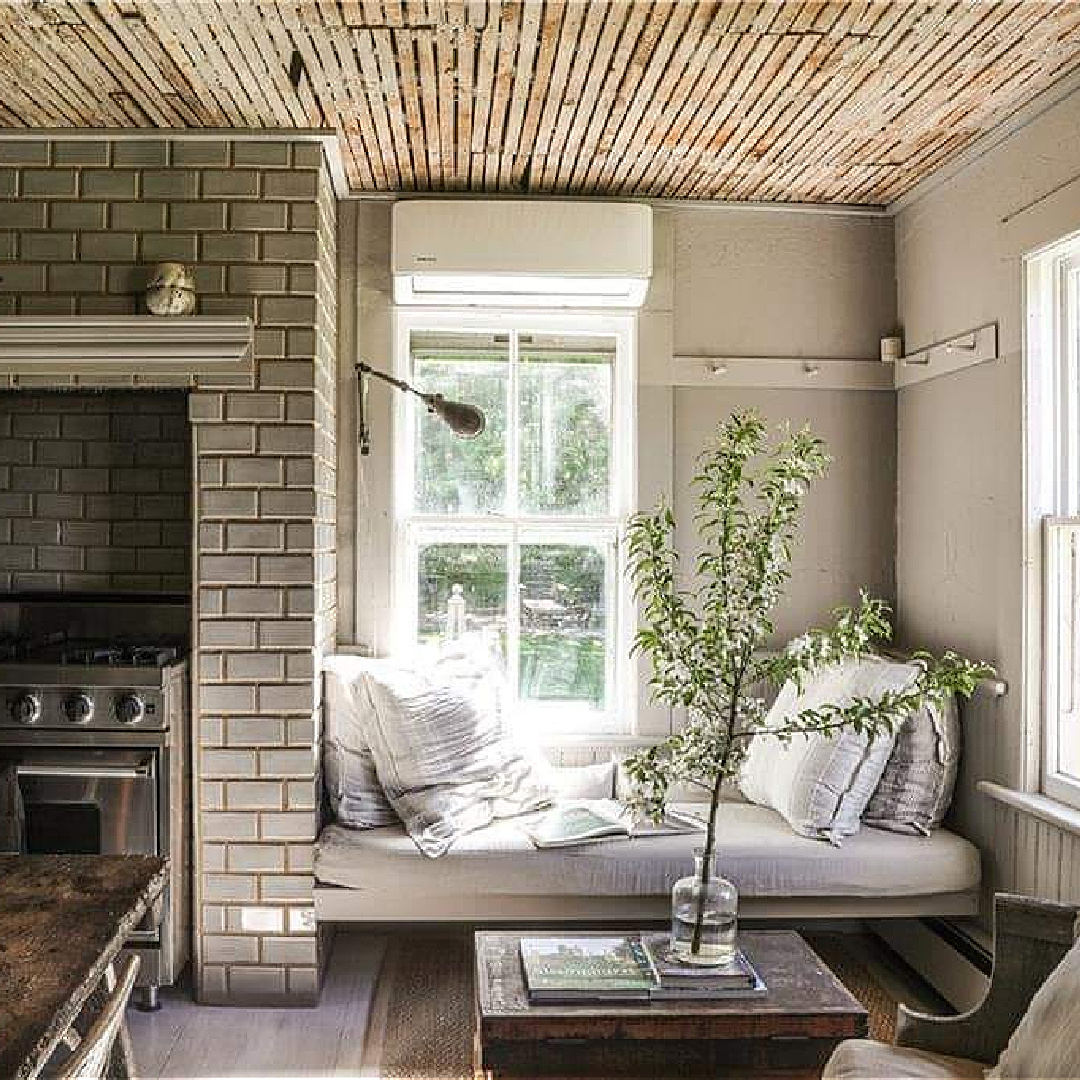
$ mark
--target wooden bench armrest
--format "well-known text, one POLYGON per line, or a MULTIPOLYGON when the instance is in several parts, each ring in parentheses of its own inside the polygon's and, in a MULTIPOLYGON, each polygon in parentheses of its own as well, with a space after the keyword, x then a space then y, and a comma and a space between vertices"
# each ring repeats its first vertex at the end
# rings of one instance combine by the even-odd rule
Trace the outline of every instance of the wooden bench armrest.
POLYGON ((987 1064, 995 1063, 1038 989, 1067 952, 1078 934, 1078 907, 999 893, 995 898, 995 928, 994 963, 990 985, 982 1002, 968 1013, 943 1017, 918 1013, 901 1005, 898 1009, 896 1045, 972 1059, 987 1064))

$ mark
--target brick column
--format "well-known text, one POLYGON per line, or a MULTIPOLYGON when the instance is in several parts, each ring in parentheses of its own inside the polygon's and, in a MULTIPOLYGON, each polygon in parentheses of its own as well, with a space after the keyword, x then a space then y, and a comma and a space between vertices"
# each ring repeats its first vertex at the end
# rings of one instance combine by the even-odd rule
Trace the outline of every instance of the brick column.
POLYGON ((190 394, 189 410, 194 432, 194 622, 193 689, 195 828, 194 868, 196 985, 200 1001, 313 1003, 320 987, 320 950, 312 902, 312 847, 318 826, 318 656, 333 645, 335 624, 335 204, 320 143, 282 136, 261 141, 178 136, 167 140, 0 140, 0 313, 136 313, 148 265, 171 258, 196 264, 200 314, 250 315, 255 321, 256 370, 252 385, 223 381, 190 394))

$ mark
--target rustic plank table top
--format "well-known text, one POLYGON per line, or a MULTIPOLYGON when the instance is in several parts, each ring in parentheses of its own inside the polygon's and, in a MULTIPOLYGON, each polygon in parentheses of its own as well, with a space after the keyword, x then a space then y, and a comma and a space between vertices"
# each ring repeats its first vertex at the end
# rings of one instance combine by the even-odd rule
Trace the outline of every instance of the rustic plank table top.
POLYGON ((0 855, 0 1077, 22 1079, 36 1076, 100 980, 108 964, 116 958, 128 936, 161 893, 165 883, 166 861, 156 857, 126 856, 0 855))
MULTIPOLYGON (((662 1057, 671 1047, 711 1047, 712 1060, 744 1054, 739 1061, 760 1066, 761 1075, 772 1075, 769 1057, 801 1043, 819 1057, 840 1040, 867 1034, 868 1013, 797 933, 789 931, 751 931, 740 933, 739 943, 769 989, 765 996, 688 1001, 530 1004, 520 959, 519 944, 521 937, 541 936, 552 931, 476 932, 475 943, 478 1071, 488 1070, 488 1075, 519 1075, 508 1063, 520 1058, 534 1068, 538 1053, 553 1061, 562 1048, 569 1048, 570 1059, 587 1060, 586 1048, 609 1045, 638 1046, 637 1056, 652 1044, 662 1057)), ((601 1057, 598 1068, 613 1068, 610 1060, 601 1057)), ((583 1075, 603 1075, 583 1068, 583 1075)))

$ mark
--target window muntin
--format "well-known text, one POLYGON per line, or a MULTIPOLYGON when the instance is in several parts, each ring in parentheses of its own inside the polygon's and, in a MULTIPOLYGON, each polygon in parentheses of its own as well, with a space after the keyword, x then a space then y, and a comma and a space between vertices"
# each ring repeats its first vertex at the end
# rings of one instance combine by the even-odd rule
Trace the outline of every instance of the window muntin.
POLYGON ((416 386, 479 405, 488 417, 485 433, 475 441, 459 440, 409 396, 396 401, 399 461, 395 506, 397 545, 395 592, 399 642, 404 646, 459 634, 462 606, 465 632, 503 656, 517 716, 548 731, 629 731, 633 699, 627 689, 630 613, 619 539, 634 492, 631 416, 633 324, 631 318, 573 314, 488 318, 474 313, 397 312, 398 372, 416 386))

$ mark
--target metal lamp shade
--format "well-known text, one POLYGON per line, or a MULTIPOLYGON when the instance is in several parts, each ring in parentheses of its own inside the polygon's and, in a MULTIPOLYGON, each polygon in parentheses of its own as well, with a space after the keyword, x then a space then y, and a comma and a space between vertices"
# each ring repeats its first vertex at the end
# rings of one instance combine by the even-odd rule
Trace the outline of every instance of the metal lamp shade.
POLYGON ((484 413, 475 406, 446 399, 441 394, 423 395, 429 409, 443 420, 458 437, 469 439, 476 438, 485 431, 486 421, 484 413))

